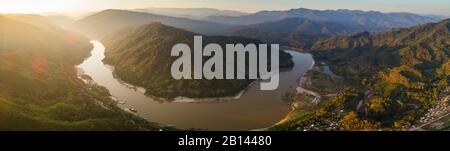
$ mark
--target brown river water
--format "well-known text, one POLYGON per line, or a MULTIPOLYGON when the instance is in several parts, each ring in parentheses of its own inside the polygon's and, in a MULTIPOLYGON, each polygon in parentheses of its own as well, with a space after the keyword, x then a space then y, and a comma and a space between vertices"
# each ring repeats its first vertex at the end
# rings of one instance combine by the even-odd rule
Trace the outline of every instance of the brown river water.
POLYGON ((168 125, 173 125, 179 128, 198 128, 212 130, 249 130, 262 128, 270 126, 282 119, 289 111, 289 104, 282 100, 282 96, 289 92, 293 92, 297 85, 298 79, 313 65, 313 59, 311 55, 294 51, 285 51, 292 55, 295 65, 291 70, 280 73, 280 84, 277 90, 271 91, 262 91, 258 82, 250 86, 238 99, 226 101, 195 103, 178 102, 158 101, 143 94, 142 89, 133 88, 117 79, 113 75, 113 68, 103 63, 105 49, 99 41, 91 41, 95 48, 91 51, 91 56, 78 66, 98 84, 107 88, 114 97, 125 101, 125 104, 118 104, 118 106, 124 109, 129 108, 137 109, 136 113, 150 121, 168 125))

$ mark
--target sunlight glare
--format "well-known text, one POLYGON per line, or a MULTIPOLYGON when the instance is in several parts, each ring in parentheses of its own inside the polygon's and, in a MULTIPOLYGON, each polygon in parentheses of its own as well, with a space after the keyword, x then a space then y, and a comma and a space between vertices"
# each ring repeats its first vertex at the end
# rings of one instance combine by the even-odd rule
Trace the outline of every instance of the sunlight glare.
POLYGON ((0 0, 0 13, 27 13, 48 12, 56 12, 72 10, 76 10, 83 6, 82 3, 84 1, 70 0, 0 0))

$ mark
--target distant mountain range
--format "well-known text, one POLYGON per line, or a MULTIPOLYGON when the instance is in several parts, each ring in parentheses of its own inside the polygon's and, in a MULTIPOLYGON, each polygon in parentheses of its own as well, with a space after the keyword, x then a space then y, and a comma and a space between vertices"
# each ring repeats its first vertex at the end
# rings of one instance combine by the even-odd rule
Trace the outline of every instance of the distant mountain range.
MULTIPOLYGON (((384 31, 391 28, 408 27, 420 24, 439 21, 442 18, 435 16, 424 16, 408 13, 384 13, 373 11, 345 10, 315 10, 302 8, 283 11, 265 11, 249 14, 239 12, 204 8, 146 8, 148 9, 124 10, 105 10, 88 16, 75 22, 72 26, 76 30, 90 35, 94 37, 101 37, 124 28, 135 28, 142 25, 154 22, 160 22, 167 25, 203 34, 210 35, 238 35, 272 41, 274 33, 285 33, 291 31, 298 33, 312 28, 305 27, 301 30, 298 22, 293 21, 293 18, 303 19, 322 27, 329 25, 322 30, 325 35, 337 35, 348 32, 365 30, 372 31, 384 31), (271 25, 273 30, 277 26, 278 30, 283 28, 284 31, 265 31, 271 25), (337 28, 346 28, 336 34, 337 28), (263 36, 270 33, 273 36, 263 36), (242 34, 235 32, 241 30, 242 34), (258 29, 251 29, 254 27, 258 29), (256 30, 259 30, 256 34, 256 30)), ((277 41, 295 46, 302 47, 303 43, 297 44, 291 40, 279 40, 282 39, 300 39, 293 36, 298 34, 292 34, 280 36, 275 34, 277 41)), ((302 41, 309 41, 324 38, 316 33, 307 37, 310 40, 299 40, 302 41)), ((312 32, 302 34, 302 37, 310 33, 312 32)))
MULTIPOLYGON (((164 25, 160 23, 151 23, 153 24, 144 25, 138 28, 120 32, 113 34, 102 40, 107 50, 106 55, 105 62, 114 66, 116 75, 123 80, 137 86, 141 86, 145 88, 147 94, 159 97, 170 98, 181 96, 196 98, 212 97, 233 96, 247 87, 252 80, 248 79, 242 80, 176 80, 171 77, 171 65, 178 57, 171 57, 171 50, 173 46, 179 43, 184 43, 189 45, 192 52, 194 36, 199 34, 184 30, 164 25)), ((208 36, 203 36, 203 44, 216 43, 225 48, 225 44, 230 44, 241 43, 245 45, 251 43, 258 44, 262 42, 252 39, 236 37, 208 36)), ((290 55, 281 50, 280 55, 280 67, 289 67, 293 65, 290 55)))
POLYGON ((159 22, 166 25, 190 31, 207 35, 227 35, 242 36, 259 39, 265 42, 275 42, 302 49, 307 46, 311 46, 314 41, 319 40, 333 36, 351 33, 357 31, 385 31, 393 28, 408 27, 420 24, 439 21, 440 18, 435 16, 423 16, 407 13, 384 13, 372 11, 344 10, 314 10, 302 8, 283 11, 263 11, 251 14, 247 14, 238 12, 204 8, 149 8, 147 9, 139 9, 130 11, 126 10, 107 10, 95 13, 75 22, 72 26, 76 30, 94 37, 101 37, 113 32, 126 28, 135 28, 142 25, 154 22, 159 22))
POLYGON ((180 17, 200 20, 210 16, 236 16, 247 15, 248 13, 241 12, 237 11, 227 10, 222 10, 210 8, 163 8, 149 7, 151 8, 138 9, 130 10, 132 11, 143 12, 167 16, 180 17))
POLYGON ((270 43, 278 43, 285 46, 289 46, 301 49, 310 48, 317 40, 323 40, 332 36, 348 34, 358 31, 362 31, 362 29, 354 28, 349 26, 331 22, 321 22, 311 21, 306 19, 300 18, 288 18, 279 21, 267 22, 259 24, 247 25, 240 26, 230 29, 227 33, 227 35, 248 37, 262 40, 263 42, 270 43))
POLYGON ((443 18, 422 16, 409 13, 384 13, 373 11, 345 10, 315 10, 303 8, 293 9, 285 11, 263 11, 252 14, 240 16, 211 16, 206 18, 207 21, 230 24, 241 25, 258 24, 266 22, 276 21, 288 18, 302 18, 314 21, 321 21, 338 23, 343 25, 374 30, 383 30, 391 28, 404 27, 408 27, 420 24, 438 21, 443 18))
POLYGON ((172 17, 152 14, 146 13, 129 11, 125 10, 116 10, 110 9, 92 15, 84 18, 75 22, 72 27, 76 30, 84 33, 94 37, 101 37, 111 33, 115 32, 124 28, 134 28, 146 24, 154 22, 159 22, 171 26, 203 34, 215 34, 229 28, 230 26, 223 24, 209 22, 176 17, 172 17))

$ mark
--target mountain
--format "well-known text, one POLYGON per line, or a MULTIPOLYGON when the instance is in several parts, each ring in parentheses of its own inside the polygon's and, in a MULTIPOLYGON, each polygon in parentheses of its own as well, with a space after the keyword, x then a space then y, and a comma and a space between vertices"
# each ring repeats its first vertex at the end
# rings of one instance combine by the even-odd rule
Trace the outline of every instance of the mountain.
POLYGON ((49 28, 41 27, 0 16, 0 126, 0 130, 136 130, 149 129, 153 126, 133 115, 121 110, 110 98, 109 92, 102 87, 86 84, 78 78, 75 66, 81 63, 88 56, 92 47, 88 40, 81 36, 58 28, 49 28))
MULTIPOLYGON (((376 72, 381 69, 404 65, 413 66, 421 66, 441 64, 446 60, 449 54, 448 46, 448 19, 435 24, 429 24, 419 25, 412 28, 406 28, 396 29, 386 32, 374 35, 368 32, 363 32, 349 36, 339 37, 335 37, 322 41, 317 42, 312 46, 311 50, 318 53, 321 57, 325 57, 327 61, 335 62, 335 65, 341 65, 346 68, 367 73, 367 71, 376 72)), ((348 71, 347 74, 353 74, 358 75, 363 73, 353 72, 348 71)))
POLYGON ((97 38, 113 33, 121 29, 128 27, 134 28, 146 24, 154 22, 160 22, 167 25, 192 31, 204 34, 214 34, 220 32, 229 28, 230 26, 224 24, 214 23, 189 19, 175 17, 171 17, 139 12, 135 12, 123 10, 111 10, 105 10, 89 16, 77 21, 73 24, 73 28, 81 32, 97 38))
POLYGON ((340 121, 337 126, 347 129, 359 130, 370 129, 399 129, 410 128, 414 125, 432 108, 437 104, 444 103, 445 98, 448 94, 450 81, 450 18, 436 23, 431 23, 419 25, 409 28, 394 29, 383 33, 374 34, 364 32, 348 36, 340 36, 317 42, 310 50, 316 60, 328 64, 333 72, 343 77, 348 84, 347 89, 343 90, 336 96, 326 100, 323 106, 306 113, 298 111, 292 115, 303 115, 301 116, 292 116, 273 129, 282 129, 301 128, 314 123, 320 123, 325 127, 329 127, 329 121, 340 121))
POLYGON ((31 24, 35 26, 43 27, 58 28, 70 26, 75 20, 73 17, 63 15, 55 14, 0 14, 2 16, 15 20, 25 23, 31 24))
POLYGON ((136 9, 135 9, 131 11, 143 12, 167 16, 179 17, 186 18, 195 19, 199 20, 209 16, 236 16, 247 15, 247 13, 240 12, 238 11, 226 10, 222 10, 210 8, 162 8, 150 7, 152 8, 136 9))
POLYGON ((282 45, 303 49, 311 47, 316 41, 325 39, 334 36, 348 34, 353 32, 358 31, 358 29, 335 23, 325 22, 320 22, 312 21, 300 18, 288 18, 279 21, 267 22, 259 24, 246 25, 235 27, 228 31, 226 35, 236 36, 240 36, 258 39, 268 43, 278 43, 282 45))
POLYGON ((49 18, 42 16, 34 14, 0 14, 0 16, 25 23, 40 27, 49 28, 51 28, 56 27, 49 18))
MULTIPOLYGON (((121 79, 132 84, 146 88, 146 93, 157 97, 172 98, 182 96, 197 98, 230 96, 236 94, 247 87, 253 80, 246 79, 244 80, 176 80, 171 77, 171 65, 178 57, 171 57, 171 50, 173 46, 179 43, 187 43, 192 49, 194 36, 199 34, 153 22, 152 24, 144 25, 138 28, 121 31, 102 40, 106 48, 106 57, 104 62, 113 65, 115 68, 114 72, 121 79)), ((253 39, 234 37, 208 36, 203 36, 203 42, 205 45, 209 43, 215 43, 219 44, 224 48, 225 44, 229 44, 240 43, 244 44, 253 43, 257 44, 262 42, 253 39)), ((280 52, 280 67, 288 67, 293 65, 290 55, 282 51, 280 52)))
POLYGON ((440 18, 422 16, 408 13, 384 13, 373 11, 345 10, 315 10, 303 8, 293 9, 285 11, 263 11, 252 14, 240 16, 211 16, 204 20, 220 23, 226 23, 231 24, 242 25, 257 24, 270 21, 276 21, 288 18, 302 18, 307 19, 313 21, 322 21, 338 23, 343 25, 352 26, 373 30, 384 30, 392 28, 403 27, 408 27, 416 25, 425 23, 438 21, 440 18))

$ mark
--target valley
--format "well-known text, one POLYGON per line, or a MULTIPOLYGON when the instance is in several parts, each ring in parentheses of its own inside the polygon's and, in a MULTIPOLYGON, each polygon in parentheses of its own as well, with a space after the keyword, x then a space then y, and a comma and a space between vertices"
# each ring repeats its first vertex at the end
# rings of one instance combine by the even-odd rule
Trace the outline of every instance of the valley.
MULTIPOLYGON (((226 130, 321 131, 338 131, 359 130, 364 131, 387 130, 449 130, 449 109, 448 99, 450 71, 450 20, 444 16, 339 9, 331 10, 318 10, 303 8, 295 8, 287 10, 261 10, 254 13, 206 8, 163 8, 145 7, 141 9, 108 9, 89 12, 77 17, 29 14, 0 14, 0 130, 111 130, 136 131, 159 130, 226 130), (185 43, 192 52, 209 44, 218 44, 223 50, 223 60, 230 59, 227 53, 226 44, 246 45, 251 44, 280 44, 279 56, 281 72, 279 88, 269 91, 259 90, 264 80, 257 78, 222 79, 196 78, 197 72, 187 72, 185 80, 171 76, 171 66, 178 58, 171 55, 172 46, 185 43), (195 46, 194 39, 199 36, 203 37, 202 45, 195 46)), ((250 69, 259 73, 261 62, 252 65, 245 53, 232 54, 234 64, 240 58, 247 58, 244 62, 246 71, 234 71, 246 77, 251 75, 250 69)), ((212 56, 198 56, 190 55, 189 62, 200 64, 208 63, 212 56)), ((223 70, 217 77, 226 77, 223 70)), ((278 50, 268 47, 269 52, 278 50)))
POLYGON ((263 91, 259 89, 260 82, 258 81, 247 88, 244 93, 234 98, 214 98, 198 99, 179 97, 169 102, 165 99, 147 95, 135 87, 131 86, 120 80, 113 73, 114 68, 101 62, 104 57, 105 49, 99 41, 93 41, 94 48, 92 52, 92 56, 79 66, 85 73, 93 79, 92 83, 95 83, 108 89, 112 96, 116 97, 118 101, 125 101, 125 103, 117 105, 123 109, 135 109, 140 116, 151 121, 184 129, 217 130, 250 130, 264 127, 268 127, 283 117, 289 110, 289 102, 284 102, 281 98, 287 92, 293 91, 297 84, 298 77, 309 69, 312 64, 312 55, 291 51, 286 51, 292 55, 295 66, 291 69, 280 73, 280 85, 278 89, 273 91, 263 91))

